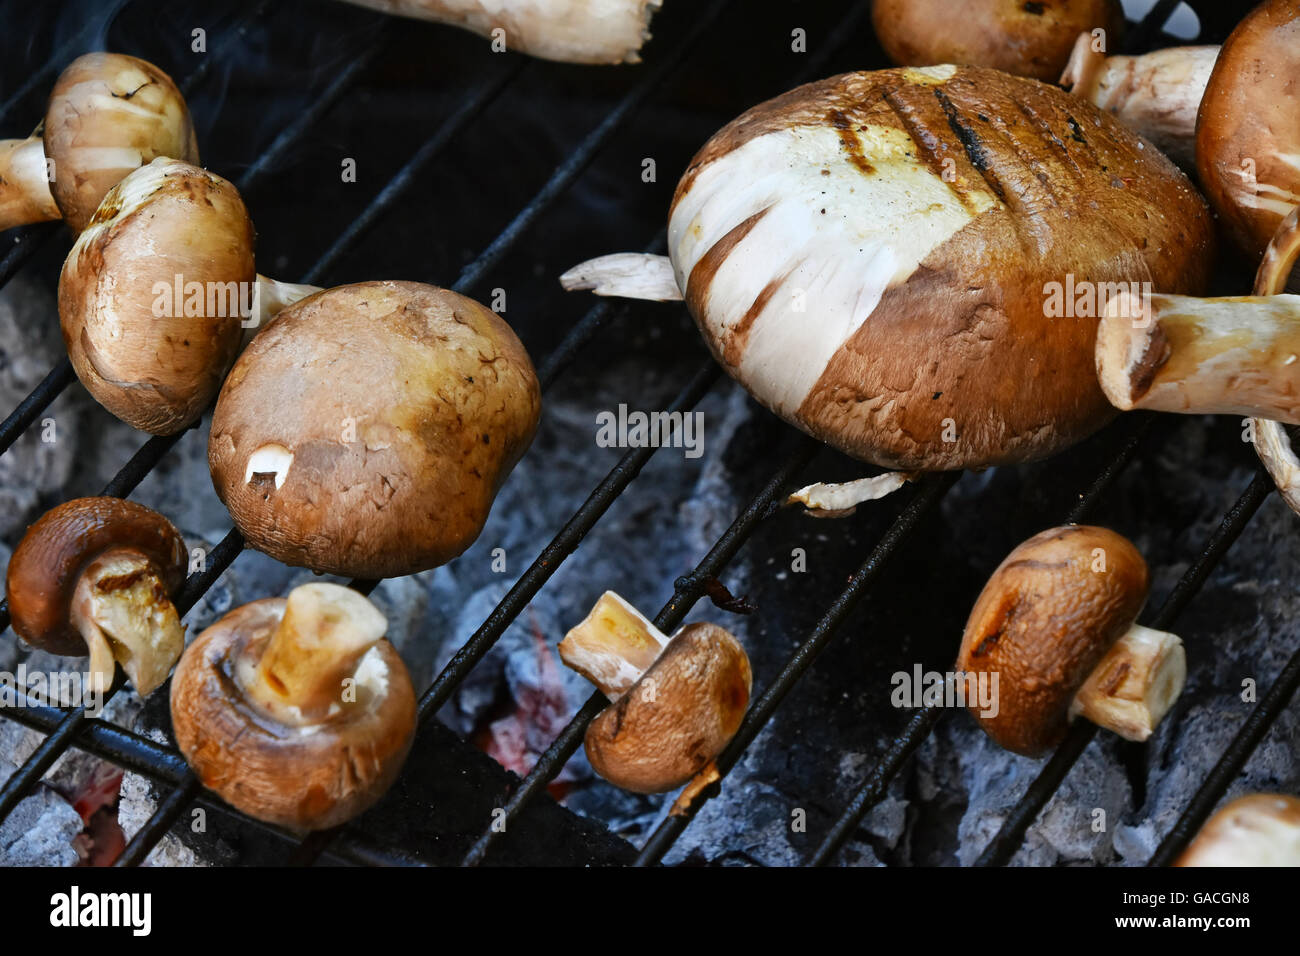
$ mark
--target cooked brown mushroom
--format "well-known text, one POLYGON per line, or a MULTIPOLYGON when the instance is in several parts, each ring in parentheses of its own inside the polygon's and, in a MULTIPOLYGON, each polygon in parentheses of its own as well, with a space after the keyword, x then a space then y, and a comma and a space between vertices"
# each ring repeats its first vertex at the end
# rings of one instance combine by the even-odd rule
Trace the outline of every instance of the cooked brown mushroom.
POLYGON ((1251 794, 1233 800, 1218 811, 1203 827, 1193 842, 1173 865, 1181 867, 1300 867, 1300 799, 1278 794, 1251 794))
POLYGON ((798 427, 856 458, 904 472, 990 466, 1044 458, 1086 437, 1115 415, 1097 383, 1093 357, 1098 314, 1061 295, 1058 315, 1049 290, 1150 284, 1156 291, 1194 293, 1205 289, 1213 247, 1210 212, 1183 173, 1114 117, 1059 89, 994 71, 947 66, 849 74, 810 84, 755 108, 720 131, 698 154, 678 185, 667 230, 670 258, 646 258, 640 272, 622 255, 606 277, 597 259, 561 278, 569 287, 660 298, 675 283, 718 361, 761 402, 798 427))
POLYGON ((1146 740, 1182 690, 1186 672, 1183 645, 1176 636, 1134 624, 1149 591, 1148 569, 1142 557, 1128 539, 1101 527, 1070 525, 1043 531, 1019 545, 996 569, 980 595, 966 624, 956 670, 996 682, 996 713, 970 706, 985 731, 1001 746, 1028 757, 1044 754, 1062 738, 1069 723, 1077 714, 1130 740, 1146 740))
POLYGON ((540 391, 529 357, 509 326, 496 314, 471 299, 443 289, 411 282, 370 282, 333 288, 296 303, 256 336, 234 366, 218 398, 209 438, 209 460, 214 486, 250 545, 288 564, 336 574, 370 578, 404 575, 437 566, 463 552, 479 535, 498 489, 530 443, 539 419, 540 391))
POLYGON ((1283 219, 1300 201, 1300 111, 1296 105, 1295 77, 1300 74, 1300 5, 1293 0, 1265 0, 1240 22, 1226 41, 1209 80, 1198 116, 1196 150, 1200 181, 1234 243, 1254 262, 1264 251, 1283 219))
POLYGON ((62 217, 78 233, 86 227, 106 193, 132 171, 158 157, 170 157, 197 164, 199 157, 191 118, 181 94, 168 75, 147 61, 115 53, 90 53, 76 59, 62 72, 53 89, 41 134, 24 141, 0 141, 0 229, 62 217))
POLYGON ((1082 31, 1104 30, 1107 37, 1118 42, 1125 22, 1118 0, 919 0, 875 0, 872 13, 876 36, 894 64, 906 66, 927 66, 950 63, 998 69, 1009 73, 1054 82, 1069 58, 1075 38, 1082 31))
POLYGON ((47 512, 29 528, 10 559, 5 592, 15 632, 31 645, 59 655, 90 656, 89 669, 103 691, 111 685, 118 662, 139 694, 147 695, 163 682, 184 648, 184 630, 171 600, 185 580, 188 553, 181 535, 162 515, 129 500, 107 497, 73 499, 47 512))
POLYGON ((656 794, 680 786, 705 769, 734 736, 747 709, 752 680, 748 658, 739 642, 725 629, 710 623, 688 624, 669 639, 618 595, 607 590, 585 620, 568 632, 558 649, 565 664, 594 682, 612 702, 588 727, 584 744, 590 764, 601 777, 626 790, 656 794))
POLYGON ((1187 46, 1164 49, 1137 56, 1107 55, 1098 37, 1084 32, 1077 39, 1071 56, 1060 78, 1061 85, 1114 115, 1131 128, 1142 134, 1186 170, 1194 170, 1196 165, 1196 122, 1202 98, 1220 50, 1219 46, 1187 46))
POLYGON ((171 714, 178 746, 202 783, 232 805, 257 819, 301 830, 324 829, 341 824, 372 806, 395 781, 412 742, 416 720, 415 696, 406 667, 384 635, 388 625, 382 613, 362 594, 336 584, 313 583, 294 588, 286 598, 260 599, 229 612, 202 633, 184 653, 171 684, 171 714))
POLYGON ((223 178, 179 160, 160 158, 128 175, 110 190, 67 256, 59 283, 59 309, 64 340, 77 376, 100 404, 125 422, 156 435, 171 435, 191 425, 212 401, 244 338, 245 328, 262 322, 257 310, 272 312, 315 288, 281 285, 254 274, 254 228, 237 190, 223 178))

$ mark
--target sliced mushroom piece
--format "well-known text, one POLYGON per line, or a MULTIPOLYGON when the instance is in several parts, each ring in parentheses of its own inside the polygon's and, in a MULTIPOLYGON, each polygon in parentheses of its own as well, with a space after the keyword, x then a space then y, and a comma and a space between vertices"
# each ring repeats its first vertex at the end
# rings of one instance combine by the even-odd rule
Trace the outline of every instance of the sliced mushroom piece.
POLYGON ((347 0, 352 3, 389 13, 447 24, 503 41, 506 48, 545 59, 586 64, 640 63, 639 49, 650 38, 649 24, 663 0, 515 0, 347 0))
POLYGON ((1300 72, 1300 5, 1293 0, 1265 0, 1243 19, 1224 44, 1207 85, 1198 116, 1196 152, 1200 182, 1234 244, 1253 262, 1262 254, 1284 218, 1300 203, 1300 109, 1296 108, 1295 78, 1300 72))
POLYGON ((1196 838, 1174 865, 1180 867, 1300 867, 1300 799, 1278 794, 1251 794, 1236 799, 1225 805, 1204 825, 1196 838))
POLYGON ((134 170, 162 156, 197 164, 199 157, 192 121, 184 99, 168 75, 152 64, 138 58, 114 53, 89 53, 73 61, 58 78, 51 95, 42 131, 25 141, 0 142, 0 229, 62 216, 76 233, 85 228, 108 191, 134 170))
POLYGON ((1146 740, 1181 692, 1186 674, 1185 654, 1179 637, 1135 624, 1150 589, 1146 563, 1129 540, 1105 528, 1071 525, 1046 530, 1020 544, 996 569, 977 600, 966 625, 956 668, 997 684, 996 708, 970 707, 987 734, 1006 749, 1027 756, 1041 756, 1061 740, 1071 719, 1079 715, 1132 741, 1146 740))
POLYGON ((299 830, 327 829, 357 816, 380 799, 396 779, 413 740, 417 716, 414 691, 401 658, 384 636, 388 625, 383 615, 363 594, 335 584, 313 583, 294 588, 287 597, 258 600, 233 610, 204 631, 184 653, 171 685, 171 714, 178 746, 202 783, 233 806, 255 818, 299 830))
MULTIPOLYGON (((1050 293, 1053 288, 1151 285, 1156 291, 1191 294, 1203 292, 1214 247, 1209 209, 1182 172, 1118 120, 1060 89, 991 70, 942 66, 848 74, 805 86, 755 108, 724 128, 698 153, 678 185, 669 219, 668 247, 677 285, 715 357, 755 398, 791 423, 855 458, 904 472, 986 467, 1045 458, 1091 434, 1116 414, 1097 383, 1093 357, 1098 314, 1050 293)), ((661 262, 637 272, 624 260, 611 269, 584 263, 566 280, 611 294, 631 274, 627 295, 664 298, 661 262)))
POLYGON ((716 624, 688 624, 669 638, 613 591, 606 591, 585 620, 570 630, 558 647, 563 663, 595 683, 612 703, 589 725, 585 737, 586 755, 598 775, 624 789, 641 793, 661 793, 681 786, 706 769, 734 736, 747 709, 753 679, 746 653, 734 636, 716 624))
POLYGON ((540 388, 527 353, 505 321, 477 302, 449 291, 413 282, 370 282, 333 288, 296 303, 256 336, 234 366, 218 397, 209 439, 209 460, 214 486, 250 545, 288 564, 336 574, 372 578, 406 575, 445 563, 469 547, 481 531, 497 491, 532 440, 540 413, 540 388))
POLYGON ((872 15, 876 36, 892 62, 901 66, 928 66, 947 63, 998 69, 1012 74, 1055 82, 1070 55, 1075 38, 1081 32, 1103 31, 1110 42, 1118 42, 1124 27, 1123 13, 1118 0, 932 0, 874 0, 872 15))
POLYGON ((1136 56, 1107 55, 1098 37, 1084 32, 1077 39, 1071 56, 1059 81, 1075 95, 1086 99, 1115 116, 1148 139, 1185 170, 1194 171, 1196 167, 1196 122, 1202 99, 1220 50, 1218 46, 1189 46, 1164 49, 1136 56))
POLYGON ((14 631, 30 645, 63 656, 90 656, 90 671, 102 692, 110 686, 119 663, 139 694, 147 695, 163 683, 184 648, 184 630, 172 600, 185 580, 188 552, 181 536, 164 516, 131 501, 108 497, 74 499, 50 510, 29 528, 12 555, 7 572, 6 594, 14 631))

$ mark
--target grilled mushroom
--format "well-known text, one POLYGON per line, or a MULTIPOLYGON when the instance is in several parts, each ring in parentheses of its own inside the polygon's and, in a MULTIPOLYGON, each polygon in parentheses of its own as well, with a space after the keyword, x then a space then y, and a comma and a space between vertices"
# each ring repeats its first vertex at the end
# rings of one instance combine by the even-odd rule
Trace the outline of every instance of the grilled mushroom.
POLYGON ((42 132, 24 141, 0 141, 0 228, 63 217, 75 232, 84 230, 106 193, 132 171, 158 157, 170 157, 196 164, 200 161, 191 117, 180 93, 168 75, 147 61, 120 54, 90 53, 76 59, 63 72, 53 88, 42 132))
POLYGON ((998 683, 996 713, 971 706, 986 733, 1004 748, 1029 757, 1044 754, 1063 737, 1069 721, 1079 715, 1132 741, 1146 740, 1182 690, 1186 671, 1184 650, 1178 637, 1135 624, 1150 587, 1145 560, 1125 537, 1099 527, 1069 525, 1041 532, 1015 548, 994 572, 976 602, 966 625, 956 670, 998 683))
POLYGON ((388 624, 381 612, 358 592, 334 584, 314 583, 295 588, 287 597, 258 600, 231 611, 198 636, 181 659, 171 686, 171 713, 178 746, 202 783, 235 807, 255 818, 301 830, 326 829, 356 816, 374 804, 395 781, 414 737, 416 714, 414 691, 402 659, 384 636, 388 624))
POLYGON ((185 580, 188 553, 182 537, 164 516, 131 501, 108 497, 74 499, 50 510, 29 528, 12 555, 7 572, 6 594, 14 631, 29 644, 55 654, 90 657, 89 669, 103 691, 111 685, 118 662, 140 695, 147 695, 161 684, 184 649, 184 631, 171 600, 185 580))
POLYGON ((1207 822, 1193 842, 1174 864, 1180 867, 1300 867, 1300 799, 1279 794, 1251 794, 1233 800, 1222 808, 1207 822))
POLYGON ((639 63, 639 49, 650 38, 649 23, 663 0, 548 0, 544 4, 533 0, 348 0, 356 4, 393 14, 453 25, 488 37, 500 30, 507 48, 549 60, 593 64, 639 63))
POLYGON ((1125 22, 1118 0, 943 0, 875 0, 872 13, 876 36, 893 63, 905 66, 926 66, 948 63, 993 68, 1017 75, 1055 82, 1068 58, 1076 36, 1082 31, 1104 30, 1107 36, 1119 39, 1125 22))
POLYGON ((706 769, 737 732, 748 704, 752 680, 748 658, 739 642, 725 629, 710 623, 688 624, 669 639, 613 591, 605 592, 585 620, 568 632, 558 649, 564 663, 596 684, 612 703, 587 728, 584 749, 598 775, 624 789, 642 793, 658 793, 676 788, 706 769))
POLYGON ((1196 151, 1200 181, 1235 245, 1254 262, 1264 251, 1282 221, 1300 201, 1300 111, 1296 105, 1295 77, 1300 73, 1300 5, 1293 0, 1266 0, 1242 20, 1226 41, 1212 73, 1201 104, 1197 126, 1196 151))
POLYGON ((211 403, 244 338, 244 326, 257 324, 254 309, 301 297, 315 288, 284 286, 258 299, 253 257, 254 229, 237 189, 220 177, 179 160, 160 158, 130 174, 110 190, 64 262, 59 289, 59 309, 64 340, 77 375, 96 400, 121 420, 155 435, 170 435, 189 427, 211 403))
MULTIPOLYGON (((670 261, 650 258, 632 284, 634 296, 650 288, 660 298, 674 280, 716 357, 757 399, 800 428, 859 459, 905 471, 981 467, 1043 458, 1089 435, 1114 415, 1097 383, 1093 363, 1097 313, 1068 302, 1058 316, 1049 290, 1150 282, 1157 291, 1194 292, 1204 287, 1213 249, 1209 210, 1182 173, 1113 117, 1056 88, 989 70, 945 66, 850 74, 811 84, 753 109, 715 135, 697 156, 678 185, 669 222, 670 261)), ((599 259, 565 274, 566 286, 623 295, 624 280, 603 274, 599 259)), ((617 272, 629 273, 628 258, 621 256, 617 272)))
POLYGON ((288 564, 371 579, 413 573, 445 563, 468 547, 480 533, 497 490, 530 443, 539 419, 540 391, 529 357, 509 326, 499 316, 472 300, 443 289, 411 282, 372 282, 338 287, 312 296, 287 309, 249 345, 232 370, 218 398, 210 432, 209 461, 215 488, 250 545, 288 564))
POLYGON ((1060 80, 1073 94, 1082 97, 1118 117, 1121 121, 1147 138, 1185 170, 1194 170, 1196 165, 1196 124, 1202 98, 1221 48, 1213 45, 1174 47, 1136 56, 1108 55, 1094 34, 1084 33, 1079 36, 1060 80))

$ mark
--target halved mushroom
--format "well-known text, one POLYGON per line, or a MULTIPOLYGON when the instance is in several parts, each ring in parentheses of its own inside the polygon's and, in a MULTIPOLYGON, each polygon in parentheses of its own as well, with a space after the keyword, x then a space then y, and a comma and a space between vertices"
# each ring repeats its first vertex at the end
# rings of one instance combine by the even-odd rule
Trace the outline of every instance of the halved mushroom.
POLYGON ((372 806, 394 782, 410 748, 416 725, 415 696, 407 670, 395 649, 383 638, 388 625, 382 613, 362 594, 336 584, 312 583, 294 588, 286 598, 261 599, 232 610, 204 631, 184 653, 171 685, 171 715, 178 746, 202 783, 233 806, 258 819, 300 830, 324 829, 341 824, 372 806))
POLYGON ((42 129, 27 140, 0 141, 0 229, 63 217, 75 232, 84 229, 109 190, 134 170, 162 156, 197 164, 200 160, 189 110, 170 76, 149 62, 119 53, 88 53, 73 61, 61 74, 53 89, 42 129))
POLYGON ((1202 99, 1197 126, 1196 152, 1201 184, 1235 245, 1253 261, 1262 254, 1284 218, 1300 201, 1300 111, 1296 105, 1295 77, 1300 73, 1300 5, 1293 0, 1265 0, 1241 21, 1224 44, 1202 99))
POLYGON ((1198 292, 1207 280, 1213 245, 1209 210, 1182 172, 1113 117, 1055 87, 990 70, 945 66, 849 74, 810 84, 755 108, 720 131, 698 154, 678 185, 670 215, 667 259, 649 259, 640 273, 622 256, 608 277, 600 273, 601 259, 570 271, 562 282, 611 294, 664 296, 669 271, 715 356, 759 401, 798 427, 856 458, 905 472, 980 467, 1044 458, 1089 435, 1115 415, 1096 381, 1093 356, 1098 313, 1050 291, 1150 283, 1157 291, 1198 292))
POLYGON ((98 403, 127 423, 156 435, 173 434, 189 426, 211 403, 244 338, 244 328, 262 321, 254 310, 301 298, 315 287, 283 286, 277 294, 257 295, 263 280, 254 273, 254 228, 236 188, 220 177, 179 160, 160 158, 131 173, 110 190, 67 256, 59 282, 59 311, 64 340, 76 374, 98 403))
POLYGON ((181 535, 164 516, 129 500, 107 497, 73 499, 47 512, 29 528, 10 558, 5 592, 15 632, 31 645, 59 655, 90 656, 89 668, 101 691, 109 688, 119 662, 138 693, 146 696, 164 681, 184 648, 184 629, 171 599, 185 581, 188 553, 181 535))
POLYGON ((457 26, 491 38, 498 29, 506 48, 546 59, 587 64, 639 63, 639 49, 650 38, 649 23, 663 0, 549 0, 543 3, 532 0, 347 0, 352 3, 394 14, 457 26))
POLYGON ((1300 867, 1300 799, 1278 794, 1251 794, 1233 800, 1218 811, 1203 827, 1193 842, 1173 865, 1180 867, 1300 867))
POLYGON ((621 788, 640 793, 657 793, 675 789, 705 769, 737 732, 748 705, 752 679, 748 658, 739 642, 726 630, 709 622, 686 625, 669 638, 614 592, 606 591, 585 620, 570 630, 558 647, 563 662, 596 684, 612 703, 587 727, 585 750, 593 769, 603 778, 621 788))
POLYGON ((485 306, 450 291, 411 282, 369 282, 328 289, 291 306, 253 340, 233 368, 218 398, 209 438, 209 462, 215 488, 250 545, 286 563, 325 572, 371 578, 405 575, 440 565, 464 551, 479 535, 498 489, 530 443, 540 416, 540 389, 528 355, 508 325, 485 306))
POLYGON ((1006 749, 1026 756, 1042 756, 1062 738, 1070 721, 1079 715, 1130 740, 1145 741, 1181 692, 1186 675, 1185 654, 1179 637, 1135 624, 1149 591, 1148 569, 1141 555, 1127 538, 1101 527, 1069 525, 1043 531, 1016 547, 996 569, 979 596, 966 625, 956 670, 996 684, 996 708, 969 707, 987 734, 1006 749))
POLYGON ((1136 56, 1108 55, 1099 38, 1091 33, 1081 33, 1077 39, 1071 56, 1060 78, 1061 85, 1114 115, 1153 143, 1185 170, 1194 170, 1196 166, 1196 123, 1203 95, 1221 48, 1212 45, 1173 47, 1136 56))
POLYGON ((998 69, 1013 74, 1055 82, 1069 57, 1074 40, 1081 31, 1104 30, 1106 36, 1118 42, 1125 22, 1118 0, 932 0, 875 0, 872 15, 876 35, 891 61, 901 66, 927 66, 949 63, 998 69))

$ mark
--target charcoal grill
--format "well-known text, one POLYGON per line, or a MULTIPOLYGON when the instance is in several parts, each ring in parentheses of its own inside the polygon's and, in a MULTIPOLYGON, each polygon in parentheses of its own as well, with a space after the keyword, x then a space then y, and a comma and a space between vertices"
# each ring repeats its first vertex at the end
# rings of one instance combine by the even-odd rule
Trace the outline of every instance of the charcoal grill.
MULTIPOLYGON (((174 75, 188 97, 232 68, 261 33, 285 28, 285 16, 323 32, 344 22, 353 32, 352 45, 335 52, 339 67, 320 74, 304 108, 250 160, 244 151, 233 179, 245 195, 269 183, 295 190, 283 168, 333 111, 368 79, 387 70, 388 51, 409 31, 475 54, 441 117, 420 120, 421 142, 345 225, 310 223, 302 232, 337 236, 298 281, 321 282, 376 229, 420 213, 401 206, 404 196, 487 117, 493 103, 525 83, 524 74, 552 69, 592 86, 593 122, 538 188, 461 269, 450 288, 480 295, 502 263, 570 200, 572 190, 603 150, 632 135, 627 127, 685 74, 724 120, 750 103, 726 101, 727 84, 710 82, 706 61, 736 43, 728 16, 740 16, 738 0, 667 6, 644 66, 632 71, 592 71, 530 63, 512 55, 489 56, 474 40, 319 3, 232 2, 212 31, 208 55, 196 60, 182 57, 189 32, 182 16, 164 16, 156 31, 168 37, 172 56, 117 43, 113 49, 149 56, 174 75)), ((915 545, 920 529, 961 475, 935 473, 877 506, 893 518, 771 679, 757 682, 754 701, 736 737, 715 763, 723 780, 703 789, 681 811, 665 816, 640 848, 624 856, 639 865, 658 864, 704 807, 896 555, 915 545)), ((176 749, 76 709, 30 706, 0 711, 47 736, 0 789, 1 822, 68 748, 76 747, 155 781, 166 794, 116 863, 137 866, 193 805, 206 806, 225 818, 241 816, 202 789, 176 749)), ((656 453, 653 448, 630 449, 591 492, 420 696, 418 749, 446 736, 434 716, 656 453)), ((784 456, 775 467, 758 453, 753 464, 759 489, 696 567, 673 582, 672 596, 653 619, 658 628, 671 633, 763 525, 772 521, 784 496, 822 449, 792 432, 780 438, 784 456)), ((1205 820, 1300 686, 1299 651, 1267 688, 1149 863, 1169 864, 1205 820)), ((489 862, 518 835, 513 823, 544 793, 579 747, 586 727, 606 703, 594 692, 522 780, 476 809, 481 829, 458 857, 466 866, 489 862)), ((764 63, 766 96, 838 68, 883 66, 870 34, 867 2, 845 3, 807 14, 823 31, 806 56, 771 57, 764 63)), ((832 864, 908 760, 945 716, 936 708, 916 710, 898 735, 883 740, 876 761, 824 834, 808 834, 807 863, 832 864)), ((150 15, 145 0, 124 0, 80 30, 60 32, 58 43, 34 29, 26 77, 0 107, 0 120, 11 126, 30 125, 53 78, 68 60, 113 33, 116 20, 150 15)), ((1259 470, 1146 625, 1166 629, 1181 614, 1274 488, 1259 470)), ((982 865, 1005 865, 1095 734, 1093 726, 1079 722, 1049 759, 978 861, 982 865)), ((365 816, 347 827, 306 838, 244 818, 241 822, 293 847, 292 861, 408 865, 428 862, 418 846, 397 851, 368 833, 365 816)), ((1103 462, 1068 512, 1037 515, 1040 526, 1091 517, 1125 467, 1151 442, 1156 420, 1140 413, 1126 418, 1092 442, 1103 462)), ((601 300, 539 352, 530 340, 544 390, 554 385, 623 308, 601 300)), ((75 380, 66 358, 0 424, 0 453, 7 451, 75 380)), ((0 286, 67 238, 60 224, 43 224, 1 239, 0 286)), ((199 439, 188 434, 146 440, 101 492, 128 497, 178 443, 199 439)), ((184 616, 240 554, 245 542, 233 529, 207 556, 205 569, 190 576, 175 604, 184 616)), ((720 378, 718 367, 698 349, 670 409, 687 411, 700 402, 720 378)), ((1140 24, 1131 24, 1125 45, 1133 52, 1178 42, 1161 31, 1178 0, 1160 0, 1140 24)), ((1221 41, 1247 7, 1195 0, 1203 42, 1221 41)), ((642 204, 645 216, 662 215, 662 195, 642 204)), ((662 229, 646 241, 645 251, 662 251, 662 229)), ((378 582, 353 581, 352 586, 367 594, 378 582)), ((744 17, 759 22, 770 3, 744 17)), ((436 283, 447 275, 407 275, 436 283)), ((1234 279, 1240 289, 1250 285, 1245 271, 1234 279)), ((586 306, 573 297, 564 315, 586 306)), ((653 150, 653 130, 639 137, 653 150)), ((8 610, 0 605, 0 624, 8 626, 8 610)))

